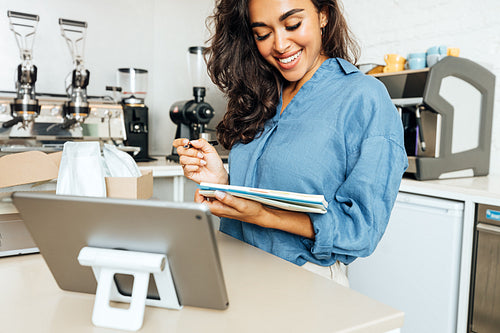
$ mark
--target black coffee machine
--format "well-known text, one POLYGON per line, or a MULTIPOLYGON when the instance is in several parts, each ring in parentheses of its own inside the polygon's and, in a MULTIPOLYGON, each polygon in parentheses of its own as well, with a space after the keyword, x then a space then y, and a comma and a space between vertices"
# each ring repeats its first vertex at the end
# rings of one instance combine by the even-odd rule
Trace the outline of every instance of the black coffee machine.
POLYGON ((136 162, 145 162, 157 160, 149 156, 149 144, 148 135, 149 129, 148 108, 144 103, 147 91, 147 80, 148 74, 147 70, 135 68, 118 68, 118 83, 121 89, 122 103, 124 114, 127 140, 125 142, 127 146, 139 147, 140 151, 133 157, 136 162))
MULTIPOLYGON (((214 116, 214 110, 211 105, 204 101, 206 90, 203 83, 203 79, 206 75, 206 69, 203 57, 203 52, 205 48, 200 46, 196 46, 188 48, 189 60, 189 69, 193 83, 193 100, 175 102, 170 109, 170 118, 177 126, 175 138, 185 138, 192 140, 203 138, 214 143, 211 139, 211 135, 207 131, 206 127, 209 122, 214 116)), ((179 158, 176 148, 172 148, 172 154, 167 156, 167 160, 178 162, 179 158)))

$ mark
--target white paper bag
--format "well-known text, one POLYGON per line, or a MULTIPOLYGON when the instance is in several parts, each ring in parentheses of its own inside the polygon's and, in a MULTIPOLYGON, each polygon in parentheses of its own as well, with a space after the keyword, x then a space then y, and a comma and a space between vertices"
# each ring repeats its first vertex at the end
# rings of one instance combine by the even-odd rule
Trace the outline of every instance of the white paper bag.
POLYGON ((134 159, 127 153, 118 149, 114 146, 109 144, 104 144, 103 153, 104 160, 111 177, 140 177, 141 173, 134 159))
POLYGON ((64 145, 58 176, 56 194, 65 195, 91 196, 94 197, 106 197, 106 188, 99 142, 72 142, 68 141, 64 145))

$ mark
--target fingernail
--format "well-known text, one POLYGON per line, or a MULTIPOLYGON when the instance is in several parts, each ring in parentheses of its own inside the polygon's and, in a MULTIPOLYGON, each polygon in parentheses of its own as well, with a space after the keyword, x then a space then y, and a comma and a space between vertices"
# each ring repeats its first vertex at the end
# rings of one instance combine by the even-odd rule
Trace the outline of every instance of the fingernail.
POLYGON ((203 158, 205 156, 200 152, 198 152, 197 155, 199 158, 203 158))
POLYGON ((205 165, 208 163, 204 160, 201 160, 200 163, 201 165, 205 165))
POLYGON ((223 200, 226 196, 226 193, 221 191, 216 190, 214 193, 215 197, 219 200, 223 200))

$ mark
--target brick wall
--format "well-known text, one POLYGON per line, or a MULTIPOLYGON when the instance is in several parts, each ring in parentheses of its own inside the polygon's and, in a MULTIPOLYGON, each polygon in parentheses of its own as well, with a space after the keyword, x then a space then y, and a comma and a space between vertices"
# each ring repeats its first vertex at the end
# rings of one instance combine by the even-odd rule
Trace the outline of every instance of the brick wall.
POLYGON ((376 0, 343 0, 344 9, 350 26, 361 45, 362 53, 359 63, 373 62, 383 64, 383 55, 387 53, 397 53, 405 56, 411 52, 423 52, 428 48, 435 45, 444 45, 461 48, 461 56, 472 60, 484 66, 494 73, 497 77, 490 170, 490 174, 500 175, 500 31, 500 0, 376 0))

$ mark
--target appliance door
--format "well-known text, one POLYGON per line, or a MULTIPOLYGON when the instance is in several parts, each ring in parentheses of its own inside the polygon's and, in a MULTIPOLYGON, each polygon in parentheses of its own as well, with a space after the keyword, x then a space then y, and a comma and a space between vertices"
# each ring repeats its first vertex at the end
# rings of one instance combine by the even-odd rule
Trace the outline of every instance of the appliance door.
POLYGON ((405 313, 405 323, 401 330, 402 333, 456 333, 459 275, 464 204, 459 202, 399 192, 386 232, 371 257, 357 259, 348 266, 348 275, 351 288, 405 313))
MULTIPOLYGON (((500 226, 490 224, 480 223, 477 226, 478 235, 477 244, 477 256, 472 313, 472 331, 479 333, 488 333, 499 332, 500 328, 500 226)), ((500 212, 500 206, 495 210, 500 212)))
POLYGON ((11 214, 0 214, 0 257, 24 254, 35 253, 39 252, 31 236, 19 214, 15 213, 11 214))

